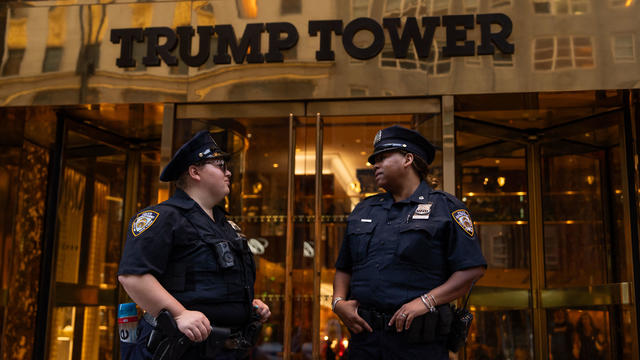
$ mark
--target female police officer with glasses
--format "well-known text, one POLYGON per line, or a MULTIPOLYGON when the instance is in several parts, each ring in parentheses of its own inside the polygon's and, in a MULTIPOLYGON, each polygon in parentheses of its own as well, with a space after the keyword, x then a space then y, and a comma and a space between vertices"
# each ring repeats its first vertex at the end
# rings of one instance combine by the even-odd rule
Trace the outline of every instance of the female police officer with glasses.
MULTIPOLYGON (((229 192, 231 173, 225 164, 229 156, 220 149, 207 131, 201 131, 181 147, 163 170, 160 177, 160 181, 175 181, 177 189, 174 195, 166 201, 141 211, 131 220, 119 268, 119 279, 128 294, 147 314, 138 326, 139 338, 132 348, 122 350, 123 355, 131 359, 151 359, 152 355, 147 347, 147 340, 153 326, 149 324, 164 308, 172 315, 180 331, 193 342, 204 344, 213 326, 241 329, 249 323, 253 310, 264 323, 271 314, 267 305, 254 297, 255 263, 246 243, 246 239, 235 224, 225 218, 225 211, 217 206, 229 192)), ((220 349, 214 358, 234 359, 244 353, 232 350, 220 349)), ((196 359, 204 358, 198 346, 194 346, 182 358, 196 359)))
POLYGON ((333 309, 352 333, 349 351, 350 359, 422 359, 445 360, 449 358, 445 340, 453 317, 448 302, 464 295, 475 281, 483 275, 486 267, 470 215, 464 204, 448 193, 433 190, 426 182, 427 166, 434 160, 435 147, 418 132, 398 126, 393 126, 379 131, 374 141, 374 153, 368 158, 374 167, 376 184, 387 192, 366 198, 358 204, 349 216, 346 234, 338 257, 334 282, 333 309))

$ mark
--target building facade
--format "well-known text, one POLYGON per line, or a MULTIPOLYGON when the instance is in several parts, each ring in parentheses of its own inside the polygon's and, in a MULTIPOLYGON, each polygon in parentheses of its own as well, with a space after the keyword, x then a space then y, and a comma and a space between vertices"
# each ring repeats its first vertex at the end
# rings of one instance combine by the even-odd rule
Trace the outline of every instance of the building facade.
POLYGON ((395 123, 418 130, 439 148, 429 173, 432 186, 456 195, 470 207, 488 265, 487 274, 475 285, 469 302, 475 317, 468 342, 458 359, 638 359, 640 255, 638 238, 640 62, 638 58, 640 5, 634 0, 279 0, 271 2, 251 0, 134 1, 130 0, 61 0, 53 1, 10 1, 0 4, 0 190, 0 295, 0 356, 4 359, 119 359, 116 305, 129 300, 115 278, 129 218, 142 208, 167 199, 174 189, 157 178, 175 150, 194 133, 206 128, 232 156, 232 190, 223 205, 247 235, 258 266, 256 295, 269 304, 273 314, 260 336, 255 358, 319 359, 348 355, 349 332, 330 310, 334 265, 346 227, 346 218, 359 200, 378 191, 368 159, 376 131, 395 123))

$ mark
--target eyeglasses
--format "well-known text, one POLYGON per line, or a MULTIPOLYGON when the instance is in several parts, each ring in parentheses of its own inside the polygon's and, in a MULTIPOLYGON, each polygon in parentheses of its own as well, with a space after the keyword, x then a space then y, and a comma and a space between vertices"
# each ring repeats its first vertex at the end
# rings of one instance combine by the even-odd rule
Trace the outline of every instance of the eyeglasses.
POLYGON ((228 169, 228 167, 226 161, 223 159, 211 159, 206 161, 206 164, 210 164, 216 167, 217 167, 225 174, 228 169))

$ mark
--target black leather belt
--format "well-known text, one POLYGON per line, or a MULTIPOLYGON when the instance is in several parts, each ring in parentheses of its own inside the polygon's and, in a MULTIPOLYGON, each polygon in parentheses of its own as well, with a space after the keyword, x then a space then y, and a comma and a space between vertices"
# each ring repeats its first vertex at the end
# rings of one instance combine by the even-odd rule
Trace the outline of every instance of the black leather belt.
POLYGON ((391 326, 387 326, 393 315, 395 313, 381 312, 375 309, 359 306, 357 311, 360 316, 370 325, 373 330, 384 331, 388 331, 395 330, 395 325, 391 326))

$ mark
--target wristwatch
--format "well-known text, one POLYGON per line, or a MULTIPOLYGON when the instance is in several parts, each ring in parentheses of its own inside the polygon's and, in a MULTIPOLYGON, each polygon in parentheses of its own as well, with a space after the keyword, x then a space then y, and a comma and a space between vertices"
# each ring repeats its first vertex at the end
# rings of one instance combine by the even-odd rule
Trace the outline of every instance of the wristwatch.
POLYGON ((335 307, 339 301, 345 300, 345 299, 341 297, 337 297, 333 300, 332 305, 332 311, 335 311, 335 307))

